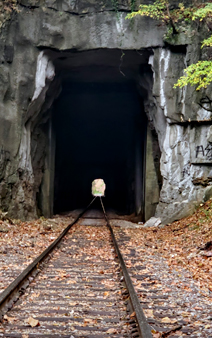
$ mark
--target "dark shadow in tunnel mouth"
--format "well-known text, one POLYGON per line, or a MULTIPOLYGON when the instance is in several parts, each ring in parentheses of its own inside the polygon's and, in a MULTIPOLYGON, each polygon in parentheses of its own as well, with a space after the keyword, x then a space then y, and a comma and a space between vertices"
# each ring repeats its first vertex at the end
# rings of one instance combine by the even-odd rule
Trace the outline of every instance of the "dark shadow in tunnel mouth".
MULTIPOLYGON (((137 212, 136 200, 141 206, 139 213, 143 213, 145 189, 144 177, 147 118, 144 109, 144 102, 148 97, 148 90, 143 83, 149 79, 150 84, 152 80, 152 71, 148 61, 152 51, 147 49, 140 52, 129 50, 123 52, 117 49, 111 50, 101 49, 75 53, 70 51, 58 52, 53 50, 45 51, 51 58, 56 70, 56 77, 46 96, 50 98, 55 93, 51 90, 56 82, 57 93, 56 98, 51 108, 51 115, 53 134, 55 138, 56 150, 53 187, 54 193, 53 209, 54 213, 63 213, 68 211, 85 207, 91 201, 91 183, 96 177, 100 177, 105 181, 107 188, 105 196, 105 207, 115 210, 119 214, 132 214, 137 212), (59 97, 58 85, 59 81, 61 90, 59 97)), ((42 199, 38 196, 42 194, 42 185, 37 195, 40 200, 40 209, 42 210, 42 199)))

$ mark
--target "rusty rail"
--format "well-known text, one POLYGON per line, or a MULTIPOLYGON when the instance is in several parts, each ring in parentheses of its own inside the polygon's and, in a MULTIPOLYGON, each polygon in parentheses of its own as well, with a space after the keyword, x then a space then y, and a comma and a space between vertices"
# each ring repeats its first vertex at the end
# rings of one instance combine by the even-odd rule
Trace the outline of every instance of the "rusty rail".
POLYGON ((135 312, 139 331, 141 338, 152 338, 152 336, 149 324, 148 324, 136 292, 129 274, 125 263, 122 255, 119 249, 113 230, 111 226, 104 207, 101 196, 100 199, 105 219, 107 223, 107 225, 110 231, 113 242, 117 255, 119 259, 124 278, 126 286, 128 290, 132 307, 135 312))
POLYGON ((49 255, 58 245, 62 239, 67 233, 71 228, 82 216, 89 208, 97 197, 94 197, 90 204, 83 210, 73 222, 67 226, 54 242, 43 251, 19 276, 0 294, 0 322, 7 311, 12 305, 19 297, 23 290, 28 286, 30 282, 30 278, 34 277, 39 272, 41 265, 44 261, 49 255))
MULTIPOLYGON (((14 281, 0 294, 0 322, 4 315, 13 304, 20 296, 20 295, 26 288, 29 284, 31 280, 35 277, 40 270, 43 264, 49 256, 50 253, 58 246, 62 239, 64 237, 74 224, 76 224, 78 221, 89 208, 92 204, 96 198, 96 196, 91 202, 78 216, 73 222, 66 227, 56 240, 35 259, 14 281)), ((112 239, 119 261, 124 279, 127 290, 129 295, 131 306, 135 314, 136 319, 137 323, 137 327, 139 334, 141 338, 152 338, 152 336, 149 324, 148 324, 132 282, 122 255, 119 249, 113 230, 111 226, 104 207, 101 196, 100 198, 102 208, 107 225, 108 228, 111 234, 112 239)))

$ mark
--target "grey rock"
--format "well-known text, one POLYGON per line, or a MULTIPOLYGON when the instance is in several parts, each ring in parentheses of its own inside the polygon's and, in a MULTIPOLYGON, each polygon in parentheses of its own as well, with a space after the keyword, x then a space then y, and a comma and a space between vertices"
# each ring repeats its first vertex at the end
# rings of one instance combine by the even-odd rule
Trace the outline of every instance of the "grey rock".
POLYGON ((208 201, 212 196, 212 186, 208 186, 205 190, 204 192, 203 201, 204 202, 208 201))
POLYGON ((161 223, 161 219, 156 217, 151 217, 148 221, 144 223, 143 227, 158 227, 161 223))

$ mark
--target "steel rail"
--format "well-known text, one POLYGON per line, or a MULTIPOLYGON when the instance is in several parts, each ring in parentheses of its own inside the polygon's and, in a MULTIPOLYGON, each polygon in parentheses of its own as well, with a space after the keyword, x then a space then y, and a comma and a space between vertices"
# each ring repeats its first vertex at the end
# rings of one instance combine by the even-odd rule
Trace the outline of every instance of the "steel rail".
POLYGON ((126 286, 128 290, 131 302, 133 309, 135 312, 139 331, 141 338, 151 338, 153 337, 151 333, 150 327, 147 321, 142 308, 136 292, 129 274, 125 263, 122 255, 119 249, 113 230, 111 226, 104 207, 103 202, 101 196, 100 198, 101 204, 106 222, 108 227, 110 231, 113 242, 117 255, 119 259, 124 278, 126 286))
POLYGON ((95 196, 90 203, 77 217, 73 222, 66 227, 54 242, 50 245, 31 263, 0 295, 0 322, 5 313, 19 297, 21 290, 26 288, 28 285, 30 280, 29 277, 34 276, 38 273, 40 265, 48 256, 58 245, 62 239, 67 233, 71 228, 82 216, 89 208, 92 204, 96 198, 95 196))

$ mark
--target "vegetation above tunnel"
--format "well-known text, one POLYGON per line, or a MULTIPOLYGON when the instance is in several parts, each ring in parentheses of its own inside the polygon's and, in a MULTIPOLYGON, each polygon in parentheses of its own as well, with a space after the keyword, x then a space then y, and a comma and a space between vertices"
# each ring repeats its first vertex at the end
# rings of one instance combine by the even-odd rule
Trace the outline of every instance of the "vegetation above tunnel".
MULTIPOLYGON (((126 19, 131 19, 138 15, 141 16, 147 16, 152 18, 156 20, 160 20, 167 25, 167 37, 182 32, 181 26, 190 25, 194 21, 199 24, 202 22, 206 23, 209 31, 211 31, 212 7, 212 2, 204 3, 200 3, 193 6, 187 7, 182 3, 179 4, 178 8, 170 9, 170 5, 169 1, 165 0, 156 0, 153 4, 149 5, 140 5, 140 9, 127 15, 126 19)), ((176 83, 174 87, 183 87, 187 85, 196 85, 196 90, 200 90, 202 88, 206 88, 212 81, 212 63, 211 58, 208 60, 201 60, 194 64, 189 65, 185 70, 185 75, 179 78, 178 82, 176 83)), ((201 48, 207 48, 212 46, 212 36, 209 36, 207 39, 203 40, 201 48)), ((183 32, 186 32, 185 27, 183 32)))

